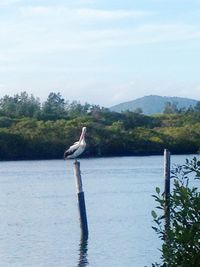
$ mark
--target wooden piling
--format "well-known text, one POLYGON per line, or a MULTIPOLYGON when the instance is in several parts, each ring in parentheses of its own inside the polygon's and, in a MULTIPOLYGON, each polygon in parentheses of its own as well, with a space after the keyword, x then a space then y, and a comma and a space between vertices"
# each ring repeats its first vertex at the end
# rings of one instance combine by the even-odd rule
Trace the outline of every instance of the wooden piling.
POLYGON ((170 224, 170 153, 166 148, 164 151, 164 178, 165 182, 164 187, 164 192, 165 208, 164 213, 165 211, 165 223, 166 231, 169 228, 170 224))
POLYGON ((77 159, 74 163, 74 173, 76 184, 77 193, 78 201, 79 214, 80 220, 80 224, 82 236, 85 239, 89 238, 88 237, 88 229, 87 218, 85 202, 84 194, 83 189, 81 174, 80 167, 80 162, 77 161, 77 159))
POLYGON ((82 238, 81 238, 79 246, 79 256, 78 267, 84 267, 88 266, 88 260, 87 258, 88 254, 87 256, 88 246, 88 239, 82 238))

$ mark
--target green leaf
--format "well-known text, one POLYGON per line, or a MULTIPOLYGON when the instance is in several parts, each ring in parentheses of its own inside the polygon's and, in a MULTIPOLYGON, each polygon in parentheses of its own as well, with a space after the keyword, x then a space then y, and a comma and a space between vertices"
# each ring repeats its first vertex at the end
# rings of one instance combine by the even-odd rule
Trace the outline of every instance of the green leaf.
POLYGON ((158 216, 154 210, 153 209, 151 213, 153 218, 156 219, 158 216))
POLYGON ((156 190, 157 194, 160 194, 160 188, 158 187, 156 187, 156 190))
POLYGON ((152 229, 157 232, 158 232, 158 228, 157 228, 153 226, 152 225, 152 229))

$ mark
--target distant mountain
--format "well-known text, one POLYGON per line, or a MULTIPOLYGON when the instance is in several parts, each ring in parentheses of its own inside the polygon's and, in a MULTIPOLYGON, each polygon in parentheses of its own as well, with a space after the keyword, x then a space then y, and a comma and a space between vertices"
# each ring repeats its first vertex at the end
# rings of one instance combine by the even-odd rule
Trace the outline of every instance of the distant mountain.
POLYGON ((136 100, 126 102, 110 107, 110 110, 113 111, 120 112, 128 110, 130 111, 134 111, 139 108, 141 108, 144 114, 148 114, 149 115, 159 113, 163 113, 165 106, 166 102, 175 103, 177 104, 177 108, 189 108, 190 106, 194 107, 198 101, 193 99, 178 97, 169 97, 163 96, 165 97, 154 95, 148 95, 150 96, 145 96, 141 98, 135 99, 136 100))

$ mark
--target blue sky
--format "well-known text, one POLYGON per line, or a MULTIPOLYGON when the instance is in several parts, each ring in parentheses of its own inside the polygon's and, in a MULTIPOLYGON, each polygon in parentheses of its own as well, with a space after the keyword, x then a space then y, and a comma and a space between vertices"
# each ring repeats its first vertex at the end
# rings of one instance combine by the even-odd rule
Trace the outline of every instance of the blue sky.
POLYGON ((75 100, 108 106, 147 95, 156 94, 170 96, 179 96, 200 99, 200 0, 109 0, 39 0, 0 0, 0 98, 6 94, 12 95, 25 90, 29 93, 44 99, 52 92, 61 92, 62 96, 71 101, 75 100))

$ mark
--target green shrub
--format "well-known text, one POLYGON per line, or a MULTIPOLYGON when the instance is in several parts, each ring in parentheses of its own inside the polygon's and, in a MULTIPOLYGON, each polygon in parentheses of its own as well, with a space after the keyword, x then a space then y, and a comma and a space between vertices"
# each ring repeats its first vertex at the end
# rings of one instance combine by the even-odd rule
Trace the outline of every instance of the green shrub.
POLYGON ((164 194, 160 194, 160 189, 156 187, 156 195, 153 196, 158 204, 157 210, 161 210, 162 214, 158 216, 158 212, 152 211, 152 215, 154 219, 155 225, 153 228, 161 239, 163 243, 161 249, 161 263, 156 263, 151 266, 174 267, 196 267, 200 266, 200 189, 199 183, 200 177, 200 161, 196 157, 191 160, 187 159, 184 165, 176 166, 172 172, 173 185, 171 193, 169 198, 170 202, 170 216, 169 214, 170 225, 166 227, 166 216, 164 215, 165 203, 164 194))

